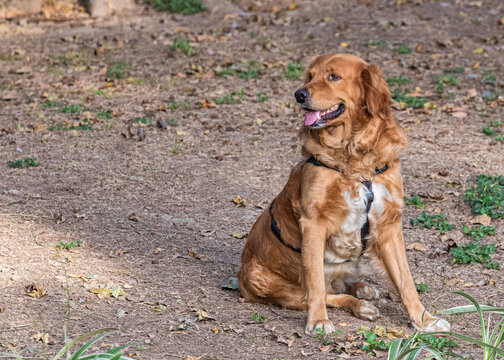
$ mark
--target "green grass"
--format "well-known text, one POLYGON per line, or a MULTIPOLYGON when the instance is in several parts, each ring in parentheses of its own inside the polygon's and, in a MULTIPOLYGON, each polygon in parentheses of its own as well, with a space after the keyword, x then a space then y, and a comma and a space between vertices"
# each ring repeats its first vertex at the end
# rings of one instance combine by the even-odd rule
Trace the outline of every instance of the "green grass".
POLYGON ((490 255, 497 252, 496 246, 492 244, 482 245, 479 240, 475 242, 470 242, 469 244, 455 248, 450 249, 452 256, 452 264, 473 264, 482 263, 486 264, 486 268, 496 269, 500 269, 500 264, 492 260, 490 255))
POLYGON ((92 125, 86 117, 82 122, 75 126, 73 125, 69 127, 67 127, 62 123, 57 123, 54 125, 50 126, 48 130, 51 131, 67 131, 72 130, 83 131, 88 130, 86 131, 91 131, 93 130, 92 125))
POLYGON ((48 100, 42 104, 43 108, 51 108, 58 107, 62 105, 61 103, 56 101, 52 101, 48 100))
POLYGON ((197 13, 204 12, 206 8, 201 0, 153 0, 154 7, 158 11, 167 11, 173 13, 178 13, 186 15, 192 15, 197 13))
POLYGON ((12 168, 21 168, 36 167, 40 165, 40 164, 36 162, 36 158, 23 158, 25 159, 21 159, 8 162, 8 166, 12 168))
POLYGON ((256 60, 251 60, 248 65, 245 69, 238 68, 233 66, 229 67, 220 68, 216 71, 216 75, 222 77, 226 79, 229 77, 238 77, 247 81, 255 78, 259 78, 263 71, 260 64, 256 60))
POLYGON ((104 119, 109 120, 113 118, 113 115, 111 113, 107 112, 99 112, 97 115, 97 117, 104 119))
POLYGON ((251 315, 251 320, 258 323, 264 322, 267 318, 266 316, 255 311, 253 311, 251 315))
POLYGON ((494 226, 476 225, 469 228, 469 226, 464 226, 462 227, 462 231, 465 235, 473 238, 478 241, 483 239, 486 235, 495 235, 496 229, 494 226))
POLYGON ((379 48, 384 48, 388 45, 386 41, 381 39, 371 39, 373 40, 369 40, 364 43, 364 46, 374 49, 379 48))
POLYGON ((487 84, 495 85, 497 82, 497 77, 494 72, 493 70, 486 70, 482 75, 482 81, 487 84))
POLYGON ((414 205, 420 208, 423 208, 425 205, 421 199, 421 198, 415 195, 410 198, 409 199, 405 197, 404 200, 405 204, 408 206, 414 205))
POLYGON ((450 74, 449 73, 461 74, 465 72, 465 67, 456 67, 452 68, 449 68, 444 70, 444 73, 450 74))
POLYGON ((439 74, 438 77, 437 85, 435 89, 436 93, 441 94, 443 94, 445 89, 445 85, 448 85, 455 86, 459 84, 459 79, 455 76, 450 73, 448 74, 439 74))
POLYGON ((268 100, 270 98, 268 97, 266 92, 262 92, 257 94, 256 95, 259 102, 264 102, 268 100))
POLYGON ((493 218, 504 218, 504 176, 494 175, 496 176, 480 174, 475 178, 470 179, 471 184, 468 190, 466 190, 464 199, 470 206, 474 214, 485 214, 493 218))
POLYGON ((137 124, 143 124, 147 125, 151 124, 151 119, 147 117, 144 118, 138 117, 134 119, 137 124))
POLYGON ((441 213, 436 215, 430 215, 424 212, 423 212, 416 218, 410 219, 410 223, 415 226, 422 226, 426 228, 439 230, 440 233, 444 233, 456 227, 449 224, 445 214, 441 213))
POLYGON ((427 285, 422 282, 416 286, 418 293, 421 294, 430 292, 432 288, 432 286, 427 285))
POLYGON ((398 46, 398 50, 397 50, 399 54, 410 54, 412 51, 411 47, 408 46, 403 44, 401 44, 398 46))
POLYGON ((501 121, 490 121, 490 123, 486 126, 482 128, 482 132, 486 135, 491 137, 498 141, 504 141, 504 131, 503 122, 501 121))
POLYGON ((182 38, 177 36, 178 37, 175 37, 171 46, 172 51, 176 51, 184 53, 188 56, 193 56, 197 55, 197 54, 187 39, 182 38))
POLYGON ((407 78, 405 78, 401 75, 397 76, 391 77, 386 80, 389 87, 398 86, 400 86, 411 83, 411 80, 407 78))
POLYGON ((408 96, 411 90, 407 89, 401 89, 395 88, 391 93, 392 98, 400 103, 404 103, 406 107, 411 108, 423 108, 428 101, 427 97, 417 96, 408 96))
POLYGON ((87 111, 88 110, 85 106, 78 104, 76 105, 72 104, 64 107, 58 111, 61 113, 78 114, 79 114, 83 111, 87 111))
POLYGON ((123 79, 129 76, 129 70, 132 67, 130 62, 118 61, 116 61, 109 64, 107 70, 106 74, 107 78, 115 80, 122 79, 123 79))
POLYGON ((185 99, 183 103, 171 102, 167 103, 166 108, 172 110, 176 110, 178 109, 183 110, 187 110, 191 109, 191 106, 189 100, 185 99))
POLYGON ((82 243, 81 241, 73 242, 70 241, 65 243, 61 240, 58 241, 57 248, 59 249, 63 249, 69 251, 76 247, 80 246, 82 243))
POLYGON ((284 76, 289 79, 294 80, 300 80, 304 72, 304 67, 297 63, 289 63, 285 69, 284 70, 284 76))
POLYGON ((172 149, 172 153, 174 154, 178 154, 180 149, 180 145, 181 147, 180 143, 177 143, 172 149))
POLYGON ((224 97, 220 97, 215 99, 215 104, 219 105, 226 104, 240 104, 243 99, 244 94, 244 90, 240 90, 242 91, 237 91, 226 94, 224 97))

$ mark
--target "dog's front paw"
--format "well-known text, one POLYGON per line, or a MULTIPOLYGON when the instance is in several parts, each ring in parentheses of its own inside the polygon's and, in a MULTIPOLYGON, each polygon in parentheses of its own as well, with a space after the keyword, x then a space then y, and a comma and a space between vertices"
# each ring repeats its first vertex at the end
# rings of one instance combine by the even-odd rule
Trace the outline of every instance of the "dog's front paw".
POLYGON ((354 315, 359 318, 366 320, 373 321, 380 317, 379 310, 371 303, 365 300, 359 300, 358 305, 353 311, 354 315))
POLYGON ((321 319, 323 320, 308 321, 308 322, 305 328, 305 333, 309 335, 317 335, 323 332, 323 333, 328 334, 334 331, 335 331, 334 325, 333 324, 330 320, 326 319, 321 319))
POLYGON ((437 318, 432 318, 427 321, 424 322, 424 326, 420 327, 415 324, 414 323, 416 329, 423 333, 428 332, 450 331, 451 328, 451 324, 447 321, 443 319, 437 318))

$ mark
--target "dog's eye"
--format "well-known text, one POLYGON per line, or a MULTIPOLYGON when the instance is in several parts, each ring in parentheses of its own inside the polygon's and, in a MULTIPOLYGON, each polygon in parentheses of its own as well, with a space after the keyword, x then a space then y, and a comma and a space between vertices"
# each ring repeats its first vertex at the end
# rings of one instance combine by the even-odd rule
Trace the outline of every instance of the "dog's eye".
POLYGON ((328 78, 329 81, 336 81, 341 80, 341 77, 338 75, 333 73, 329 75, 328 78))

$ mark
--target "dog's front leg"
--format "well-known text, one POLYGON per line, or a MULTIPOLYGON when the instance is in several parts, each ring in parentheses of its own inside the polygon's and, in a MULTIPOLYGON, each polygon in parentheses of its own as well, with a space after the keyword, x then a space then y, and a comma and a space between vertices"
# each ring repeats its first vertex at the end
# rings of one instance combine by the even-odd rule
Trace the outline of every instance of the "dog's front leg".
POLYGON ((426 311, 421 303, 408 265, 405 246, 402 231, 400 216, 397 221, 393 223, 379 226, 377 233, 376 240, 370 249, 382 264, 396 288, 414 326, 421 331, 450 331, 450 324, 445 320, 436 318, 426 311))
POLYGON ((308 314, 308 320, 305 329, 305 334, 313 334, 315 331, 324 329, 325 333, 329 333, 335 330, 331 321, 328 319, 326 307, 326 292, 324 276, 324 253, 325 249, 326 235, 324 227, 313 220, 301 219, 302 241, 301 251, 304 294, 307 302, 308 314))

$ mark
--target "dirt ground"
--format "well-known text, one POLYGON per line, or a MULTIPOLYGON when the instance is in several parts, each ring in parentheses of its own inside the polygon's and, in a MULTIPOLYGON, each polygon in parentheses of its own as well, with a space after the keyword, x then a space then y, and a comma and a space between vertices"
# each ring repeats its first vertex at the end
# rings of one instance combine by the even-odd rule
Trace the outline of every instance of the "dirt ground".
MULTIPOLYGON (((474 217, 463 198, 468 178, 478 174, 504 174, 504 144, 481 133, 489 121, 504 120, 503 101, 489 96, 503 90, 504 28, 504 4, 500 1, 360 1, 296 1, 296 8, 286 1, 221 1, 213 1, 207 12, 189 16, 144 11, 101 20, 80 17, 63 21, 29 20, 0 22, 0 351, 38 346, 31 358, 42 359, 42 342, 33 338, 48 333, 47 354, 56 354, 62 346, 66 309, 70 306, 69 331, 71 338, 104 327, 120 328, 121 334, 108 337, 101 349, 129 343, 128 354, 137 359, 281 359, 372 358, 361 351, 362 339, 356 333, 359 327, 376 325, 331 308, 328 316, 342 332, 330 346, 303 334, 306 313, 241 302, 237 291, 221 289, 221 285, 237 274, 244 241, 238 234, 246 234, 271 199, 282 189, 291 168, 301 159, 298 132, 303 120, 292 95, 302 82, 284 75, 288 63, 306 64, 313 55, 331 52, 353 53, 382 68, 386 77, 400 76, 411 79, 408 89, 430 99, 425 109, 406 109, 396 102, 394 114, 407 133, 410 144, 402 156, 405 195, 422 195, 428 213, 443 212, 458 230, 474 217), (215 73, 228 66, 251 67, 251 59, 261 66, 260 77, 247 80, 236 76, 221 77, 215 73), (444 94, 435 93, 439 73, 455 67, 465 67, 457 85, 446 84, 444 94), (170 49, 176 36, 189 39, 196 56, 170 49), (40 166, 20 169, 8 167, 8 161, 34 157, 40 166), (227 94, 244 90, 239 104, 214 104, 227 94), (41 297, 27 296, 26 287, 32 283, 47 292, 41 297), (78 114, 61 112, 70 105, 86 107, 78 114), (120 289, 118 298, 92 289, 120 289), (123 65, 122 79, 115 79, 110 69, 123 65), (232 200, 239 194, 247 203, 239 208, 232 200), (254 311, 267 317, 263 322, 252 321, 254 311), (59 243, 80 245, 68 250, 57 248, 59 243), (195 321, 204 309, 212 319, 195 321), (157 126, 158 119, 168 121, 166 130, 157 126), (260 102, 257 94, 265 92, 268 100, 260 102), (399 51, 401 43, 413 51, 399 51)), ((481 265, 451 266, 447 243, 437 231, 411 226, 409 220, 423 210, 408 205, 403 218, 406 244, 421 243, 426 249, 407 251, 413 277, 433 287, 431 292, 420 295, 424 304, 439 309, 467 303, 452 294, 435 301, 438 296, 457 290, 466 291, 482 303, 504 304, 504 277, 501 270, 488 270, 481 265)), ((404 307, 390 298, 386 289, 377 283, 382 296, 374 302, 383 315, 375 324, 412 333, 404 307)), ((504 221, 493 220, 497 234, 484 240, 501 248, 494 260, 504 263, 504 221)), ((463 316, 451 319, 457 331, 477 334, 477 317, 463 316)), ((455 240, 460 245, 471 241, 466 237, 455 240)), ((477 349, 465 350, 477 359, 477 349)))

